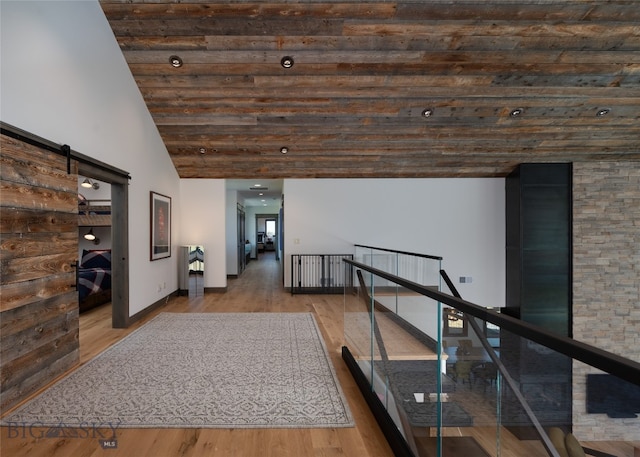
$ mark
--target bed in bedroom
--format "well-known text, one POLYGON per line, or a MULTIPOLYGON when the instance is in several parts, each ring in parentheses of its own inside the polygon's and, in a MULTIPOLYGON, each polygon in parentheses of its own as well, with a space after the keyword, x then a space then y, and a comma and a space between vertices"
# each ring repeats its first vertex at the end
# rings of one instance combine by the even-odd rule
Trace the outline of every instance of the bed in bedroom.
MULTIPOLYGON (((106 242, 108 246, 101 249, 83 249, 79 263, 77 284, 79 304, 79 311, 82 312, 111 301, 111 279, 112 279, 110 242, 106 242)), ((81 236, 88 231, 111 226, 111 200, 89 200, 79 193, 78 198, 78 223, 81 236)), ((96 238, 93 244, 100 244, 100 239, 96 238)))
POLYGON ((82 312, 111 301, 111 249, 105 249, 103 250, 83 250, 82 257, 78 272, 79 311, 82 312))

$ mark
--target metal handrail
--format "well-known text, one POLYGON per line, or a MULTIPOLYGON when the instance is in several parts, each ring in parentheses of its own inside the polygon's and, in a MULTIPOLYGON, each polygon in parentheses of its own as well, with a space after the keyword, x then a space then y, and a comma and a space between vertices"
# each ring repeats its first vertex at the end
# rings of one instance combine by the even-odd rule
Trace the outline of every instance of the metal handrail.
POLYGON ((552 349, 569 357, 583 362, 596 368, 616 376, 633 384, 640 386, 640 363, 634 361, 604 350, 561 335, 549 332, 535 325, 528 323, 507 315, 498 313, 473 303, 427 287, 353 260, 342 259, 348 264, 369 272, 439 302, 455 308, 465 313, 496 325, 515 334, 533 341, 552 349))

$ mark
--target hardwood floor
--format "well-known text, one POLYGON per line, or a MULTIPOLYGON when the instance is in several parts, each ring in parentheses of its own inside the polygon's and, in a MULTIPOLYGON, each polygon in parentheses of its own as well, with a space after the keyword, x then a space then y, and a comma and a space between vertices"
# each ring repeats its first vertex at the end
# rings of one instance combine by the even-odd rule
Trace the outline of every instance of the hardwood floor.
POLYGON ((46 429, 27 427, 10 429, 2 427, 0 446, 2 457, 96 456, 157 457, 197 457, 201 456, 222 457, 240 456, 285 457, 355 456, 362 457, 389 457, 393 454, 339 354, 343 343, 342 317, 343 313, 343 299, 341 295, 291 295, 282 288, 282 273, 273 253, 264 253, 258 261, 251 261, 239 279, 229 279, 227 293, 209 293, 197 298, 172 297, 167 304, 127 329, 111 329, 110 305, 103 306, 82 314, 80 318, 80 364, 83 364, 161 312, 311 312, 315 314, 344 393, 347 398, 356 424, 355 428, 315 429, 119 429, 116 434, 117 449, 102 449, 99 439, 111 436, 107 430, 78 433, 79 437, 68 436, 55 438, 44 436, 46 429))
MULTIPOLYGON (((338 377, 348 401, 356 424, 354 428, 318 429, 117 429, 117 449, 103 449, 99 439, 111 437, 110 431, 101 429, 81 431, 75 437, 70 429, 66 431, 65 436, 55 437, 46 436, 47 429, 28 426, 11 428, 2 427, 0 438, 0 456, 9 457, 87 456, 128 457, 197 457, 201 456, 222 457, 287 457, 326 457, 335 456, 364 457, 391 457, 393 454, 341 357, 341 348, 344 344, 343 329, 343 295, 292 295, 283 290, 280 266, 272 253, 264 253, 258 261, 251 261, 239 279, 229 279, 227 293, 208 293, 203 298, 172 297, 164 307, 151 313, 127 329, 111 329, 111 312, 109 304, 80 315, 80 366, 161 312, 310 312, 315 315, 329 351, 338 377)), ((511 457, 543 457, 547 454, 536 441, 520 441, 502 429, 500 455, 511 457)), ((491 455, 497 455, 494 427, 451 428, 444 429, 444 436, 471 436, 491 455)), ((584 444, 620 457, 633 457, 633 444, 640 447, 640 443, 601 442, 584 444)), ((460 457, 473 457, 465 454, 460 457)))

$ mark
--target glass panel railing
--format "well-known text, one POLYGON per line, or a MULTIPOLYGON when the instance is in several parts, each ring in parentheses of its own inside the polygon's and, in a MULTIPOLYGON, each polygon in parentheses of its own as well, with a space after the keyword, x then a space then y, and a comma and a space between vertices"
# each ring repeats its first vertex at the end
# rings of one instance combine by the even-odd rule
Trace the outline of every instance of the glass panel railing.
MULTIPOLYGON (((500 356, 497 362, 496 371, 500 376, 500 427, 495 449, 489 448, 494 452, 507 449, 512 453, 516 450, 535 456, 562 455, 551 444, 548 434, 550 429, 556 427, 567 431, 571 431, 571 358, 504 329, 500 329, 500 347, 495 349, 500 356)), ((484 321, 474 319, 480 325, 484 325, 484 321)))
MULTIPOLYGON (((359 368, 366 377, 368 383, 371 385, 373 377, 373 361, 376 356, 376 352, 375 341, 373 332, 374 328, 372 318, 372 302, 369 297, 367 291, 361 287, 355 282, 355 287, 349 288, 345 288, 344 301, 344 332, 345 342, 359 368)), ((349 276, 346 280, 358 280, 353 278, 354 274, 352 269, 346 269, 344 274, 349 276)))
POLYGON ((390 422, 406 444, 406 452, 397 455, 430 456, 563 456, 561 447, 574 446, 591 450, 589 455, 633 457, 640 429, 637 415, 640 411, 640 364, 636 363, 557 335, 547 334, 536 327, 489 309, 479 307, 454 296, 412 284, 399 278, 395 279, 385 272, 356 268, 352 271, 354 288, 345 289, 345 343, 367 381, 367 389, 383 407, 390 422), (602 423, 611 429, 610 439, 602 441, 602 434, 592 431, 602 423), (615 371, 622 379, 607 373, 608 369, 615 371), (390 291, 389 282, 395 284, 395 294, 390 291))
MULTIPOLYGON (((427 287, 434 287, 439 288, 440 281, 439 272, 441 268, 442 258, 437 256, 400 251, 359 245, 355 245, 355 252, 354 259, 359 262, 427 287)), ((378 278, 380 288, 384 285, 382 278, 378 278)), ((386 285, 396 287, 394 283, 390 282, 386 285)))

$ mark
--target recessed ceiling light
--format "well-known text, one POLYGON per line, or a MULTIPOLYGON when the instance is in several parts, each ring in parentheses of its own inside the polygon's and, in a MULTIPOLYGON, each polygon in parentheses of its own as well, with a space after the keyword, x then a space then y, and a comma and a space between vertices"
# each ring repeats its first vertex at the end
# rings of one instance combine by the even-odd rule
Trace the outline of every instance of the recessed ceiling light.
POLYGON ((280 148, 280 152, 283 154, 287 154, 289 150, 288 151, 288 147, 284 146, 280 148))
POLYGON ((602 108, 597 111, 596 114, 597 117, 601 117, 605 116, 610 113, 611 110, 607 108, 602 108))
POLYGON ((521 116, 524 112, 524 109, 522 108, 516 108, 511 111, 510 114, 511 117, 517 117, 521 116))
POLYGON ((182 60, 179 56, 175 55, 171 55, 169 59, 170 64, 175 68, 178 68, 182 66, 183 65, 183 61, 182 60))
POLYGON ((422 111, 422 116, 425 117, 431 117, 434 113, 434 109, 430 108, 428 108, 422 111))
POLYGON ((292 67, 294 63, 294 62, 293 58, 289 56, 286 56, 281 59, 281 65, 282 67, 287 69, 292 67))

